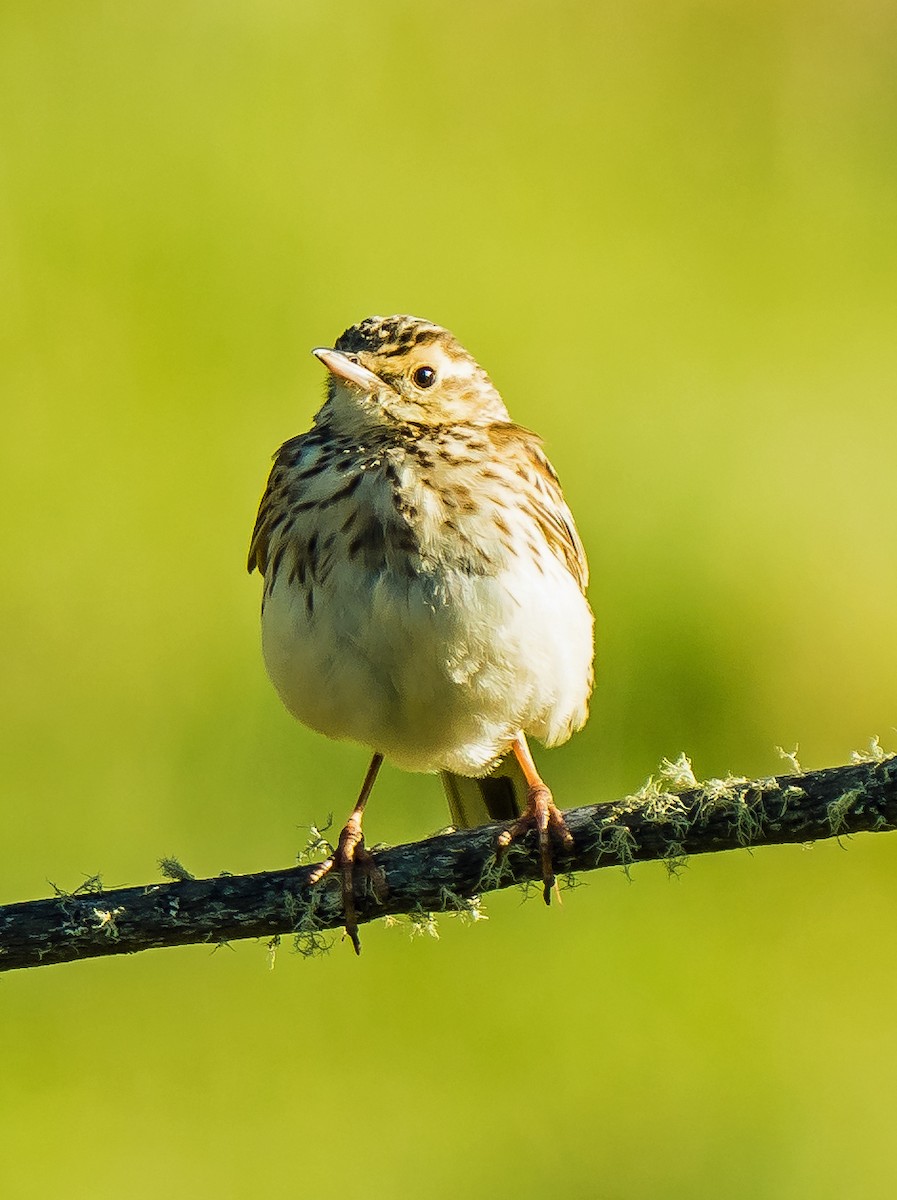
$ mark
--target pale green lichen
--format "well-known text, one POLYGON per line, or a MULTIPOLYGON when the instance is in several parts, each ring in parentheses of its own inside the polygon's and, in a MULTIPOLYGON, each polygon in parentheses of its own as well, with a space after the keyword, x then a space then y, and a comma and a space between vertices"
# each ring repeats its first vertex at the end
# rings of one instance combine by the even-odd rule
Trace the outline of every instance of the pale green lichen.
POLYGON ((660 825, 671 825, 674 840, 680 840, 686 836, 691 824, 689 811, 681 797, 671 793, 663 792, 650 797, 643 805, 644 816, 653 823, 660 825))
POLYGON ((695 788, 699 786, 693 770, 692 764, 687 755, 683 752, 673 761, 666 758, 662 760, 659 768, 661 776, 666 782, 669 788, 675 791, 683 791, 695 788))
POLYGON ((427 936, 435 940, 439 940, 439 934, 437 917, 434 913, 421 910, 413 910, 407 914, 411 938, 427 936))
POLYGON ((323 827, 313 824, 307 827, 307 838, 305 846, 297 852, 297 862, 303 865, 327 859, 333 855, 335 848, 328 840, 325 835, 333 825, 333 817, 330 813, 323 827))
POLYGON ((702 788, 711 804, 719 800, 731 800, 738 791, 750 782, 747 777, 729 774, 724 778, 713 778, 703 783, 702 788))
POLYGON ((749 781, 745 776, 728 775, 724 778, 714 778, 702 783, 702 793, 697 803, 696 814, 698 821, 705 821, 712 813, 738 808, 740 798, 743 794, 743 790, 749 781))
POLYGON ((629 809, 640 806, 659 796, 666 794, 658 781, 652 775, 647 778, 640 788, 623 802, 629 809))
POLYGON ((485 892, 499 889, 502 879, 507 869, 507 864, 504 856, 493 853, 484 861, 477 887, 485 892))
POLYGON ((804 772, 798 759, 799 745, 796 743, 792 751, 787 751, 780 746, 776 746, 776 749, 781 758, 788 764, 792 774, 801 776, 804 772))
POLYGON ((802 801, 806 796, 806 790, 796 785, 790 785, 782 791, 782 815, 786 812, 792 800, 802 801))
POLYGON ((294 930, 300 919, 303 907, 292 892, 286 890, 283 895, 283 901, 285 913, 294 930))
POLYGON ((324 896, 324 890, 314 886, 310 891, 310 901, 303 905, 292 892, 285 891, 283 897, 284 909, 292 927, 294 950, 303 957, 316 957, 329 952, 335 941, 335 937, 327 932, 317 914, 324 896))
POLYGON ((268 967, 272 972, 275 968, 277 953, 281 943, 281 938, 278 933, 270 938, 267 944, 267 953, 268 967))
POLYGON ((748 800, 746 791, 737 791, 733 799, 733 806, 735 813, 735 830, 737 839, 742 846, 749 847, 763 832, 763 820, 762 807, 753 808, 748 800))
POLYGON ((865 797, 865 791, 861 788, 855 788, 847 791, 827 806, 827 818, 832 835, 837 836, 844 832, 847 824, 847 814, 852 810, 859 812, 861 808, 860 801, 865 797))
POLYGON ((334 936, 315 931, 313 932, 298 932, 294 934, 293 947, 295 952, 304 958, 313 958, 323 956, 330 952, 336 940, 334 936))
POLYGON ((887 760, 891 756, 881 747, 878 735, 871 737, 867 751, 853 751, 850 756, 851 762, 858 765, 862 764, 877 763, 881 763, 887 760))
POLYGON ((515 842, 500 850, 496 849, 488 856, 483 864, 477 886, 478 891, 486 892, 499 889, 516 874, 513 868, 514 863, 521 867, 530 860, 529 852, 523 842, 515 842))
POLYGON ((713 778, 699 785, 701 791, 696 807, 695 817, 700 822, 706 821, 713 813, 729 814, 733 820, 738 841, 742 846, 749 846, 763 830, 762 808, 752 806, 748 799, 750 781, 744 776, 729 775, 724 778, 713 778))
MULTIPOLYGON (((658 772, 664 783, 650 775, 639 789, 614 807, 611 821, 635 814, 659 826, 671 826, 671 836, 661 860, 671 863, 672 872, 677 872, 685 862, 681 842, 687 835, 691 826, 691 817, 685 801, 675 792, 689 790, 697 784, 688 757, 683 753, 674 761, 663 759, 658 772)), ((608 845, 607 836, 599 825, 598 853, 619 852, 627 878, 631 878, 630 867, 637 845, 634 835, 624 826, 616 826, 620 830, 626 829, 624 835, 617 833, 608 845)), ((610 821, 605 821, 603 828, 607 829, 610 821)))
POLYGON ((669 876, 678 878, 688 865, 688 857, 681 843, 671 841, 662 860, 669 876))
POLYGON ((440 891, 440 907, 446 915, 458 917, 462 924, 475 923, 482 920, 488 920, 488 916, 482 911, 482 898, 479 894, 467 898, 452 891, 446 887, 442 887, 440 891))
POLYGON ((58 886, 53 881, 48 881, 55 895, 61 899, 88 894, 101 894, 104 890, 102 879, 98 873, 84 878, 84 882, 73 890, 69 891, 58 886))
POLYGON ((608 821, 597 825, 593 847, 599 858, 606 856, 617 858, 627 877, 631 878, 630 869, 638 843, 632 832, 626 825, 608 821))
POLYGON ((483 910, 483 901, 481 896, 475 895, 466 900, 466 906, 460 909, 455 913, 449 915, 457 915, 461 924, 475 924, 481 921, 485 921, 489 920, 488 914, 483 910))
POLYGON ((573 872, 567 872, 557 877, 556 884, 559 892, 567 892, 581 887, 586 886, 586 881, 573 872))
POLYGON ((806 790, 796 785, 790 785, 784 788, 780 787, 776 780, 764 781, 765 792, 770 793, 775 792, 775 797, 778 802, 778 811, 775 817, 769 816, 768 825, 770 829, 777 832, 782 828, 782 822, 787 815, 793 801, 800 802, 806 798, 806 790))
MULTIPOLYGON (((695 820, 704 822, 713 812, 729 812, 733 820, 737 838, 742 845, 748 846, 763 832, 763 809, 748 800, 749 780, 744 776, 731 775, 700 782, 695 774, 691 760, 684 752, 675 759, 663 759, 659 769, 661 784, 652 777, 630 799, 628 807, 638 807, 646 818, 657 823, 671 823, 673 836, 663 858, 672 874, 681 871, 685 858, 681 844, 691 829, 695 820), (696 807, 691 811, 676 793, 699 790, 696 807)), ((799 770, 795 749, 788 761, 799 770)), ((769 786, 779 787, 772 779, 769 786)))
POLYGON ((158 865, 163 877, 171 881, 180 882, 194 880, 195 876, 184 867, 178 859, 172 856, 167 856, 158 860, 158 865))
POLYGON ((419 937, 428 937, 434 940, 440 940, 439 917, 444 916, 456 918, 463 924, 470 924, 489 919, 482 908, 482 898, 478 895, 470 897, 463 897, 446 888, 442 888, 440 896, 441 911, 437 913, 417 908, 405 914, 386 914, 382 920, 385 928, 405 930, 412 940, 419 937))
POLYGON ((543 899, 544 895, 544 884, 542 880, 524 879, 516 884, 516 889, 520 896, 522 902, 528 902, 535 899, 543 899))
POLYGON ((119 934, 117 926, 117 918, 124 914, 125 908, 120 906, 110 910, 97 908, 93 908, 93 914, 97 921, 94 930, 103 931, 106 935, 114 940, 118 940, 119 934))

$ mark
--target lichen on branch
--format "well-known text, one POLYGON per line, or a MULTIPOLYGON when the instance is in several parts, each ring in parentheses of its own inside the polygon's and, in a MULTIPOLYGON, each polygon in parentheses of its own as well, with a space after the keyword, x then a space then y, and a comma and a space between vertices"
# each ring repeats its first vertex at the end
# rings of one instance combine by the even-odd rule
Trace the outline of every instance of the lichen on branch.
MULTIPOLYGON (((754 780, 736 776, 697 783, 689 759, 665 760, 658 775, 633 795, 617 801, 568 809, 564 814, 574 842, 569 853, 558 850, 554 865, 561 876, 617 865, 628 871, 635 862, 661 860, 674 873, 690 855, 775 844, 804 843, 863 832, 882 832, 897 829, 897 756, 887 756, 874 738, 867 752, 854 755, 850 765, 754 780)), ((269 938, 273 951, 280 936, 292 935, 303 952, 318 952, 325 931, 340 928, 343 917, 335 879, 311 885, 312 865, 254 874, 195 878, 176 859, 162 861, 163 882, 106 891, 95 877, 72 893, 0 907, 0 971, 190 944, 216 945, 244 938, 269 938)), ((453 912, 481 918, 479 899, 484 893, 538 880, 541 873, 538 852, 530 836, 496 857, 497 825, 449 832, 419 842, 376 851, 376 861, 388 880, 388 894, 381 900, 366 891, 361 880, 356 901, 359 923, 407 915, 418 932, 433 933, 431 913, 453 912)), ((785 755, 790 765, 797 766, 796 750, 785 755)))

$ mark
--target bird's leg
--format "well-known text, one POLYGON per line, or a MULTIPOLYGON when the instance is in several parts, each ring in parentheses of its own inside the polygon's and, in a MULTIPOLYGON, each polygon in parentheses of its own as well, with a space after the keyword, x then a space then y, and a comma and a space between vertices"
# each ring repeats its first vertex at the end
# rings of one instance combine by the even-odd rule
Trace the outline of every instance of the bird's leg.
POLYGON ((523 773, 528 789, 528 806, 520 817, 501 833, 498 840, 499 852, 504 852, 511 843, 533 829, 538 831, 543 884, 543 897, 546 904, 550 903, 551 890, 555 883, 552 850, 552 836, 556 838, 567 852, 573 848, 573 838, 561 813, 554 803, 551 791, 543 781, 534 763, 525 735, 521 732, 517 736, 512 746, 512 751, 523 773))
POLYGON ((361 954, 354 894, 354 873, 357 868, 369 878, 375 895, 379 898, 386 893, 385 873, 376 865, 373 855, 365 848, 362 827, 363 812, 383 760, 382 754, 375 753, 368 768, 357 802, 339 836, 337 847, 332 855, 317 867, 308 880, 313 886, 334 870, 339 871, 346 932, 352 942, 356 954, 361 954))

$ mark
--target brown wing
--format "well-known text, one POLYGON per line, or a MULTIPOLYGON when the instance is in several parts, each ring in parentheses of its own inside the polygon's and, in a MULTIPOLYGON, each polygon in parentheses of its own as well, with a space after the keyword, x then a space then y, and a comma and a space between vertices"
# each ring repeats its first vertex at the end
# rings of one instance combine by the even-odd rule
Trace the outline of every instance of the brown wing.
POLYGON ((543 502, 535 507, 537 518, 555 554, 564 561, 569 571, 577 581, 581 590, 585 592, 589 579, 589 571, 584 547, 578 534, 572 514, 564 499, 557 475, 541 448, 537 445, 534 449, 534 459, 537 469, 537 486, 543 497, 543 502))
POLYGON ((260 503, 251 539, 246 569, 251 573, 257 568, 263 576, 266 571, 271 537, 288 516, 288 506, 284 503, 288 469, 301 449, 301 445, 309 435, 300 435, 285 443, 278 451, 260 503))
POLYGON ((540 437, 524 427, 509 423, 492 426, 490 432, 498 454, 507 461, 514 463, 517 474, 530 485, 523 506, 537 524, 553 552, 566 566, 584 593, 588 584, 589 572, 585 551, 577 532, 573 516, 564 499, 558 476, 544 452, 540 437))
POLYGON ((250 574, 256 569, 264 576, 267 564, 269 536, 269 528, 274 500, 274 495, 278 489, 275 478, 277 471, 276 464, 269 476, 265 491, 261 499, 251 538, 247 562, 247 569, 250 574))

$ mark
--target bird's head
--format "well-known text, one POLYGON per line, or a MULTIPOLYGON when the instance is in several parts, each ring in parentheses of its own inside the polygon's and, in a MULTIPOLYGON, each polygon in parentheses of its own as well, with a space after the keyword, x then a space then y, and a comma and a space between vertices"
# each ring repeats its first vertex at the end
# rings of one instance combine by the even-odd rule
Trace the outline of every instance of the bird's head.
POLYGON ((372 316, 346 330, 331 348, 317 348, 312 352, 330 371, 326 403, 322 414, 341 425, 390 424, 433 426, 459 423, 480 424, 509 420, 508 413, 488 375, 447 329, 415 317, 399 315, 387 317, 372 316))

